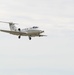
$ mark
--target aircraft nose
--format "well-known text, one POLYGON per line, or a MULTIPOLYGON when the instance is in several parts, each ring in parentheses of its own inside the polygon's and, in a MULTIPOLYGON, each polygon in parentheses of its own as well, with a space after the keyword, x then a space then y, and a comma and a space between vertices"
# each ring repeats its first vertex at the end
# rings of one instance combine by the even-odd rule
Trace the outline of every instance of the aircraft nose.
POLYGON ((43 31, 42 29, 41 33, 45 32, 43 31))

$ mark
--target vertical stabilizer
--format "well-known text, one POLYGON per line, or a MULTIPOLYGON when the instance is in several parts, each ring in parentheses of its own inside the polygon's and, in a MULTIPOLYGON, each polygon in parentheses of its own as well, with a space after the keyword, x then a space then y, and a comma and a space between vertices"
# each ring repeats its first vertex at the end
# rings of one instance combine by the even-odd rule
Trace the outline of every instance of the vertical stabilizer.
POLYGON ((15 25, 15 23, 9 23, 10 30, 12 31, 16 31, 17 29, 15 25))
POLYGON ((4 23, 8 23, 11 31, 17 31, 17 27, 16 29, 15 24, 16 24, 18 23, 8 22, 0 21, 0 22, 4 23))

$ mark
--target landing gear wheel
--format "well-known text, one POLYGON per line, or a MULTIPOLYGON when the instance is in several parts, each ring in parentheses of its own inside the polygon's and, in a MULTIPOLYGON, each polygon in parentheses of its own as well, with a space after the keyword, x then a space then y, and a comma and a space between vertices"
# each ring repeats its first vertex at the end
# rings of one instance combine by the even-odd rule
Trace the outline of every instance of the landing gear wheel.
POLYGON ((22 36, 18 36, 19 40, 21 37, 22 36))
POLYGON ((29 40, 31 40, 31 37, 29 35, 29 40))

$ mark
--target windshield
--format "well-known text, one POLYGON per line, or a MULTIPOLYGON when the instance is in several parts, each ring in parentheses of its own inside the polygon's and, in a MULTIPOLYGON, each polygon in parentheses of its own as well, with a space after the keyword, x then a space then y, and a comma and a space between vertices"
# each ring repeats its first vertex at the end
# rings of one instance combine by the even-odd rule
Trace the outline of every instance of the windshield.
POLYGON ((39 28, 37 26, 33 26, 33 28, 39 28))

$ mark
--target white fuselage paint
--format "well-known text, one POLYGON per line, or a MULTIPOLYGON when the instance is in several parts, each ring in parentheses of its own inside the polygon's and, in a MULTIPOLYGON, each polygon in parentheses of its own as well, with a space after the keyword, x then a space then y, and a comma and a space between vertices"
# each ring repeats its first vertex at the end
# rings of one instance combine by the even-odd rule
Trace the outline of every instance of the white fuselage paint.
POLYGON ((21 32, 24 32, 28 34, 26 35, 34 36, 38 36, 39 34, 45 32, 41 30, 40 30, 37 28, 25 28, 27 29, 22 29, 21 32))

